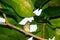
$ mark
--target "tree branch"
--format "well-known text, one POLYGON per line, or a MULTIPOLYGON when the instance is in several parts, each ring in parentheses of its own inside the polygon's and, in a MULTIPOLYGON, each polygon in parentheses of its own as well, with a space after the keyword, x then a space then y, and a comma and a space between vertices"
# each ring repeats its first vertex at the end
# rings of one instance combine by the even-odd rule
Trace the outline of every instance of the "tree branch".
POLYGON ((26 31, 20 28, 9 23, 7 19, 6 14, 3 13, 3 15, 6 21, 6 24, 12 28, 16 29, 17 30, 27 34, 37 39, 42 40, 47 40, 42 38, 41 38, 37 36, 26 31))

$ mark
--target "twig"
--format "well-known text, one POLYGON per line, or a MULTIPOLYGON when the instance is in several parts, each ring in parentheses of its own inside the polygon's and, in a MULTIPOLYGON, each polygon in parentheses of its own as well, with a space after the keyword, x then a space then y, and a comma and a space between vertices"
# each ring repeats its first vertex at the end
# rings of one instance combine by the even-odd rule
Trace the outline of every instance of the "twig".
POLYGON ((45 38, 45 31, 46 23, 42 23, 42 34, 43 32, 42 37, 45 38))
POLYGON ((6 21, 7 26, 9 23, 5 13, 3 13, 3 15, 6 21))
POLYGON ((20 28, 9 23, 5 14, 3 12, 3 15, 6 21, 6 24, 12 28, 16 29, 17 30, 27 34, 31 36, 40 40, 47 40, 42 38, 41 38, 37 36, 26 31, 20 28))

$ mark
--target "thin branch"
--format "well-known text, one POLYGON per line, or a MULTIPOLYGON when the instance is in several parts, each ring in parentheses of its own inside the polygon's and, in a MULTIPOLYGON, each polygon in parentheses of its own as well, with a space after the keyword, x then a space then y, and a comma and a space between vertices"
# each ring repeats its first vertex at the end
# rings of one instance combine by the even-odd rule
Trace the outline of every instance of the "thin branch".
POLYGON ((42 37, 45 38, 45 31, 46 23, 42 23, 42 37))
POLYGON ((3 15, 6 21, 7 26, 9 23, 5 13, 3 13, 3 15))
POLYGON ((26 31, 20 28, 9 23, 5 14, 3 12, 3 15, 6 21, 6 24, 12 28, 16 29, 17 30, 27 34, 31 36, 40 40, 47 40, 42 38, 41 38, 37 36, 26 31))

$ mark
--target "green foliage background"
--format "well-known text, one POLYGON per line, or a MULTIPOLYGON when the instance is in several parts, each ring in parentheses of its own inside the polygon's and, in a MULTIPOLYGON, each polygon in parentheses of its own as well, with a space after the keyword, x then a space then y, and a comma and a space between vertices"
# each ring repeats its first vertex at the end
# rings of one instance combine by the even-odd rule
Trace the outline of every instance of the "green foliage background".
MULTIPOLYGON (((45 27, 45 33, 44 33, 45 34, 45 38, 49 39, 48 38, 53 38, 55 35, 56 39, 55 40, 60 40, 60 35, 56 34, 57 31, 56 29, 60 29, 60 0, 22 0, 22 1, 21 0, 0 0, 0 5, 2 5, 2 8, 0 8, 0 15, 1 17, 4 17, 2 16, 2 13, 5 13, 7 15, 8 20, 12 24, 19 27, 18 27, 23 29, 23 26, 18 24, 22 19, 26 17, 32 17, 33 16, 34 17, 34 20, 32 21, 31 24, 37 24, 38 25, 38 29, 36 30, 36 32, 33 32, 33 34, 37 35, 37 36, 42 37, 43 34, 42 34, 42 23, 46 23, 46 27, 45 27), (37 16, 35 14, 33 14, 33 11, 36 10, 38 8, 43 10, 40 16, 37 16), (23 3, 26 1, 26 2, 28 2, 29 6, 23 3), (29 6, 31 6, 29 7, 29 6), (22 9, 22 8, 24 8, 22 9), (11 22, 11 21, 13 21, 11 22)), ((4 25, 0 25, 0 40, 27 40, 27 38, 29 38, 30 36, 27 37, 26 35, 24 35, 24 33, 18 31, 7 26, 4 26, 4 25)), ((36 40, 35 38, 34 40, 36 40)))

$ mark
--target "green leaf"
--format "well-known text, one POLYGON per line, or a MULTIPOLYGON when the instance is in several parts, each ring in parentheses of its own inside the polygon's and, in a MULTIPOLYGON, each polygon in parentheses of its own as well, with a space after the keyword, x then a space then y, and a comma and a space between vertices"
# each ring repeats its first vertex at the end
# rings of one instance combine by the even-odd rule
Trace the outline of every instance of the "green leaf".
POLYGON ((37 24, 38 29, 36 31, 36 35, 40 37, 42 37, 42 24, 37 24))
POLYGON ((35 15, 34 13, 33 15, 33 11, 34 7, 33 4, 31 0, 11 0, 13 1, 9 0, 1 0, 2 3, 5 3, 11 6, 19 16, 24 17, 31 17, 35 15), (24 2, 23 3, 23 1, 24 1, 24 2), (27 4, 29 5, 26 5, 27 4))
POLYGON ((42 31, 41 31, 36 34, 37 36, 42 38, 42 31))
POLYGON ((51 7, 56 7, 60 6, 60 0, 52 0, 50 1, 49 1, 48 5, 51 7))
POLYGON ((50 21, 53 26, 52 25, 53 28, 60 27, 60 18, 55 18, 57 19, 51 19, 50 21))
POLYGON ((36 0, 35 4, 35 8, 42 8, 45 4, 49 2, 51 0, 36 0))
POLYGON ((2 3, 0 3, 0 6, 1 4, 2 8, 0 8, 0 13, 1 11, 0 15, 4 16, 1 14, 4 13, 9 17, 13 18, 16 22, 17 22, 21 21, 19 20, 23 18, 19 17, 18 16, 9 5, 2 3))
POLYGON ((36 32, 40 32, 42 29, 42 23, 38 23, 40 24, 37 24, 37 28, 38 27, 36 31, 36 32))
MULTIPOLYGON (((55 34, 53 33, 55 33, 53 29, 52 29, 50 25, 46 24, 44 36, 45 35, 45 38, 49 39, 47 38, 53 38, 55 34)), ((36 35, 40 37, 42 37, 43 36, 42 29, 42 24, 40 24, 39 23, 38 28, 36 35), (39 27, 39 25, 40 25, 40 26, 39 27)))
POLYGON ((9 40, 9 37, 5 35, 1 34, 0 35, 0 40, 9 40))
POLYGON ((60 7, 49 7, 42 11, 42 15, 43 13, 45 17, 46 15, 48 18, 53 17, 55 17, 60 16, 60 7))
POLYGON ((4 27, 6 26, 1 26, 0 24, 0 39, 3 40, 26 40, 26 36, 22 33, 16 30, 10 28, 6 28, 9 26, 4 27))
POLYGON ((55 34, 56 32, 55 39, 56 40, 60 40, 60 28, 56 28, 55 34))
POLYGON ((33 3, 33 5, 36 1, 37 0, 31 0, 33 3))
POLYGON ((7 20, 8 18, 9 23, 10 23, 14 25, 18 24, 17 23, 14 19, 8 17, 7 20))
POLYGON ((47 36, 46 36, 47 38, 53 38, 55 36, 55 33, 54 30, 51 28, 51 26, 49 25, 48 24, 46 25, 46 32, 48 33, 46 34, 47 36), (48 34, 48 35, 47 34, 48 34))
POLYGON ((18 14, 16 14, 12 11, 8 9, 2 9, 1 7, 0 11, 3 13, 0 13, 0 14, 4 13, 9 17, 13 18, 14 20, 18 22, 20 19, 23 19, 21 18, 20 18, 16 15, 18 14))
POLYGON ((48 8, 48 3, 46 4, 42 7, 43 11, 44 9, 48 8))
POLYGON ((17 15, 13 12, 11 10, 7 9, 0 8, 0 11, 9 15, 10 16, 16 17, 17 15))
POLYGON ((55 40, 60 40, 60 35, 57 35, 55 38, 55 40))
POLYGON ((17 24, 15 25, 18 27, 24 29, 23 25, 17 24))

